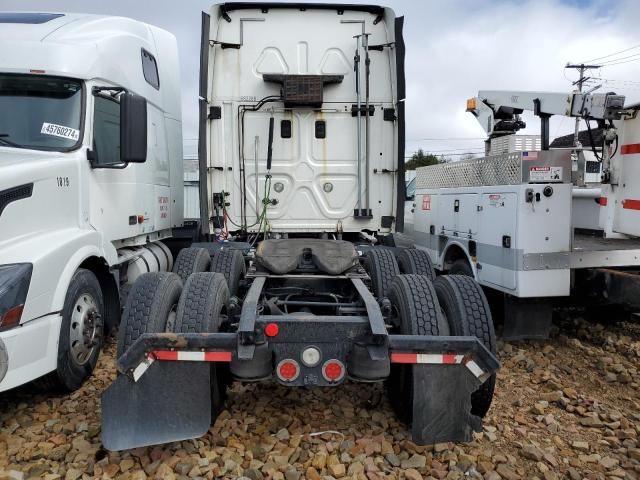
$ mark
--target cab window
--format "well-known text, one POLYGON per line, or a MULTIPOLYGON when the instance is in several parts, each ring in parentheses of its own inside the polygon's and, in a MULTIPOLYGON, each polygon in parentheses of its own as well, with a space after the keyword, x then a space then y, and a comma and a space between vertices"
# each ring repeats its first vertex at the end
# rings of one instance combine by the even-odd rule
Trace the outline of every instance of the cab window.
POLYGON ((120 105, 116 100, 110 99, 100 96, 96 96, 94 104, 94 140, 95 164, 99 165, 120 164, 120 105))

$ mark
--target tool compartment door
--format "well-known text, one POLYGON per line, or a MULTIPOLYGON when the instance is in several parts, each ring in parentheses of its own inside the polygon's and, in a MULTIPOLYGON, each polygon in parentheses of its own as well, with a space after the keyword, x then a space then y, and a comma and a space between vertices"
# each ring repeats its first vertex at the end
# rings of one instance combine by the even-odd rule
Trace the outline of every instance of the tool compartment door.
POLYGON ((506 289, 515 290, 516 286, 517 252, 516 237, 517 219, 517 193, 501 193, 497 192, 482 194, 480 200, 480 211, 477 216, 479 220, 477 243, 478 280, 482 283, 499 286, 506 289), (509 237, 509 247, 506 246, 506 237, 509 237))
POLYGON ((474 193, 448 193, 439 196, 438 205, 439 230, 449 234, 463 238, 469 238, 469 235, 474 236, 478 230, 478 218, 477 211, 478 195, 474 193))

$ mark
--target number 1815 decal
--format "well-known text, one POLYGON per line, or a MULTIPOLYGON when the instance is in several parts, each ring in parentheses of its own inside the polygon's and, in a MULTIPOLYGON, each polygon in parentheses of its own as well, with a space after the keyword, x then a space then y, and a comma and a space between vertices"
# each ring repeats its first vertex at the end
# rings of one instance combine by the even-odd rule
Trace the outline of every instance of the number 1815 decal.
POLYGON ((70 186, 70 182, 69 177, 56 177, 58 187, 68 187, 70 186))

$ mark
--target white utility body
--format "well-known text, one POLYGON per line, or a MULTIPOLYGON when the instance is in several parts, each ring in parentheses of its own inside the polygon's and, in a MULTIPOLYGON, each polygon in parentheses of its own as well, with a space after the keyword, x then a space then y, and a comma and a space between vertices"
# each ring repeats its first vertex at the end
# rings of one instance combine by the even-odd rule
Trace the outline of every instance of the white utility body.
POLYGON ((178 55, 175 37, 161 29, 125 18, 63 13, 0 13, 0 254, 0 392, 49 374, 46 384, 73 390, 91 373, 101 347, 105 325, 113 327, 119 320, 121 287, 129 285, 144 271, 171 270, 173 260, 169 249, 160 241, 170 236, 172 228, 183 225, 181 111, 178 55))
MULTIPOLYGON (((624 106, 624 97, 613 94, 482 91, 466 105, 489 136, 487 143, 492 145, 525 126, 518 116, 525 110, 532 110, 542 119, 541 149, 495 154, 488 148, 488 156, 461 162, 453 162, 418 169, 414 202, 413 235, 417 247, 429 253, 437 269, 472 275, 484 286, 504 293, 506 314, 513 322, 510 328, 505 321, 505 331, 512 337, 541 334, 549 324, 551 316, 550 299, 580 293, 589 286, 589 295, 637 308, 639 301, 628 301, 635 289, 618 289, 614 267, 640 267, 640 201, 640 174, 635 157, 640 154, 640 131, 636 108, 624 106), (604 133, 600 144, 582 152, 582 146, 549 150, 548 118, 556 114, 584 118, 587 122, 598 120, 604 133), (593 159, 603 177, 593 184, 593 159)), ((628 283, 630 275, 617 275, 628 283)), ((587 134, 593 138, 590 126, 587 134)))

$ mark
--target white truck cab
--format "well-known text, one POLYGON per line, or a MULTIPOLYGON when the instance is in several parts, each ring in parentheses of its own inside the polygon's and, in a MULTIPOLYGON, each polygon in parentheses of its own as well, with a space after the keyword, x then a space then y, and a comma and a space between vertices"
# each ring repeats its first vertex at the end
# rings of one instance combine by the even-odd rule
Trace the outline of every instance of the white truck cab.
POLYGON ((171 229, 183 224, 181 114, 177 44, 174 36, 158 28, 125 18, 63 13, 0 13, 0 194, 0 392, 44 376, 44 384, 70 390, 77 388, 95 367, 106 328, 116 325, 120 316, 120 293, 144 271, 171 270, 172 254, 161 241, 171 235, 171 229))

